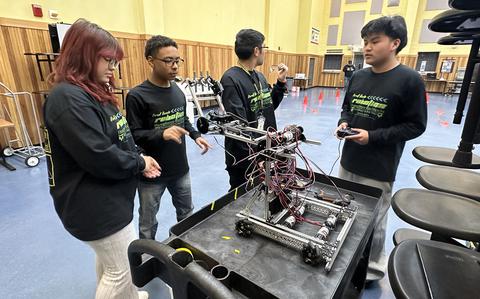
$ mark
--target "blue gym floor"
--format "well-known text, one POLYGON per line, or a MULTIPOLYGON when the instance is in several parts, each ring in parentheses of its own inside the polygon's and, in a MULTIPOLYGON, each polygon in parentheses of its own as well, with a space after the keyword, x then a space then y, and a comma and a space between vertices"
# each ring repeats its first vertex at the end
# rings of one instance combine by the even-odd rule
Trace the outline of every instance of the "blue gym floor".
MULTIPOLYGON (((86 245, 69 235, 64 229, 54 210, 53 203, 48 191, 46 164, 44 158, 36 168, 27 168, 21 159, 13 157, 7 160, 17 168, 13 173, 0 166, 0 262, 0 298, 69 298, 94 298, 96 280, 93 251, 86 245)), ((322 146, 304 145, 302 151, 313 160, 328 173, 338 156, 338 148, 339 142, 333 135, 341 109, 343 92, 337 100, 335 89, 314 88, 300 93, 292 93, 286 97, 276 112, 278 127, 294 123, 303 126, 307 138, 322 141, 322 146), (323 91, 323 100, 319 100, 319 96, 323 91), (303 104, 307 95, 307 105, 303 104)), ((460 138, 462 126, 451 124, 458 96, 448 97, 431 93, 429 101, 428 129, 421 137, 407 143, 394 186, 394 191, 406 187, 420 187, 415 178, 415 172, 423 163, 413 158, 411 152, 414 147, 420 145, 442 146, 456 148, 460 138)), ((222 147, 218 145, 212 136, 206 136, 214 148, 209 153, 203 156, 190 138, 187 142, 194 202, 196 210, 223 195, 228 190, 228 176, 224 169, 224 153, 222 147)), ((160 224, 156 240, 162 240, 168 237, 168 230, 175 222, 175 215, 170 196, 167 192, 163 199, 158 218, 160 224)), ((364 292, 363 298, 394 298, 387 278, 385 278, 364 292)), ((395 230, 409 225, 402 221, 390 209, 386 245, 387 253, 392 250, 392 235, 395 230)), ((168 291, 158 279, 145 287, 150 293, 150 298, 169 298, 168 291)), ((137 228, 138 214, 135 207, 135 225, 137 228)), ((331 174, 337 175, 338 162, 331 174)), ((223 137, 217 137, 218 143, 223 144, 223 137)))

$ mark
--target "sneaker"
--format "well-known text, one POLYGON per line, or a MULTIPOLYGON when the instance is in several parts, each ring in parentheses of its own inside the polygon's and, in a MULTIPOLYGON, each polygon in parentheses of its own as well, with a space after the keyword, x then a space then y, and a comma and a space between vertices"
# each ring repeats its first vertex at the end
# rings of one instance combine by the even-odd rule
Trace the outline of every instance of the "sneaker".
POLYGON ((148 299, 149 297, 149 293, 145 291, 138 291, 138 298, 141 299, 148 299))

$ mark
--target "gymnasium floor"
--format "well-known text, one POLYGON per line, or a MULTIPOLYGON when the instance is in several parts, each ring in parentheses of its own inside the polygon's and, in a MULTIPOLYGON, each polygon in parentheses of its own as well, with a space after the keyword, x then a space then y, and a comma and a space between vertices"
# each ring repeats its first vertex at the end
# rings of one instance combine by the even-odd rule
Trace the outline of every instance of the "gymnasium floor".
MULTIPOLYGON (((9 158, 10 162, 18 168, 12 173, 0 166, 0 262, 0 298, 66 298, 70 299, 85 298, 94 298, 96 280, 93 251, 86 245, 70 236, 63 228, 54 210, 52 200, 48 191, 45 159, 35 168, 26 168, 21 159, 9 158)), ((276 112, 278 127, 293 123, 299 124, 305 128, 307 138, 323 141, 321 146, 304 145, 303 151, 328 173, 337 158, 339 141, 332 135, 340 113, 343 94, 336 100, 335 89, 326 89, 316 88, 298 93, 292 93, 286 97, 276 112), (323 100, 319 101, 319 95, 323 91, 323 100), (304 105, 305 95, 308 103, 304 105)), ((394 192, 400 188, 421 186, 415 181, 415 172, 423 163, 413 158, 411 151, 416 145, 430 145, 456 148, 461 134, 461 127, 451 123, 455 110, 457 96, 447 97, 431 94, 429 101, 429 115, 427 131, 421 137, 407 143, 394 186, 394 192)), ((215 148, 202 157, 199 150, 189 138, 187 142, 194 202, 197 209, 207 204, 224 194, 228 188, 228 178, 224 168, 224 152, 211 136, 206 137, 215 148)), ((168 230, 175 222, 174 210, 168 192, 163 199, 160 212, 157 217, 160 223, 156 240, 164 240, 168 235, 168 230)), ((388 277, 364 292, 363 298, 394 298, 389 286, 388 277)), ((395 230, 409 225, 402 221, 390 210, 386 248, 389 253, 392 249, 392 235, 395 230)), ((169 298, 168 291, 158 279, 147 286, 151 298, 169 298)), ((137 228, 138 215, 136 206, 134 222, 137 228)), ((218 142, 223 145, 223 137, 217 137, 218 142)), ((331 174, 336 175, 338 162, 331 174)))

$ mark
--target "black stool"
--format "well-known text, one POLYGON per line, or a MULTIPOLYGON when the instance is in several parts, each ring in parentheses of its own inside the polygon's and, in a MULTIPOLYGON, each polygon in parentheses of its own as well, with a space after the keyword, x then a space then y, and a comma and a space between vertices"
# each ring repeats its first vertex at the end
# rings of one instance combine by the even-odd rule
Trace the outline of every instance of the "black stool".
POLYGON ((413 156, 419 160, 424 162, 433 164, 463 168, 476 169, 480 169, 480 157, 472 153, 472 162, 467 164, 456 164, 452 162, 455 155, 457 151, 454 149, 440 147, 426 146, 417 146, 412 152, 413 156))
POLYGON ((478 32, 480 28, 480 24, 478 23, 478 19, 480 15, 480 10, 463 10, 451 9, 445 11, 434 17, 428 25, 429 29, 435 32, 451 33, 453 32, 457 33, 458 32, 478 32))
POLYGON ((463 10, 476 10, 480 9, 480 3, 479 1, 465 0, 449 0, 449 6, 456 9, 463 10))
MULTIPOLYGON (((476 10, 472 11, 464 11, 452 9, 444 12, 433 18, 429 25, 430 30, 438 32, 449 32, 462 33, 460 35, 448 37, 440 40, 442 43, 449 42, 464 42, 469 39, 468 35, 471 34, 472 45, 468 62, 457 106, 457 110, 453 122, 458 124, 461 122, 475 63, 480 62, 478 55, 480 44, 480 38, 478 34, 480 30, 480 11, 476 10)), ((458 150, 443 149, 436 147, 424 147, 414 150, 414 156, 418 159, 425 162, 441 165, 468 168, 480 168, 480 164, 477 157, 472 154, 473 145, 476 129, 479 124, 480 112, 480 84, 475 84, 462 135, 458 150)))
POLYGON ((393 235, 393 242, 395 246, 406 240, 430 240, 431 238, 431 233, 422 231, 415 229, 405 228, 401 228, 397 230, 396 230, 393 235))
POLYGON ((416 173, 416 178, 421 185, 427 189, 434 190, 457 195, 470 198, 480 202, 480 173, 472 171, 449 167, 429 165, 426 165, 419 168, 416 173))
MULTIPOLYGON (((451 238, 456 238, 471 241, 480 241, 480 202, 468 198, 446 193, 435 191, 419 189, 401 189, 395 193, 392 199, 392 207, 396 214, 403 220, 412 225, 428 231, 432 233, 430 239, 450 243, 457 245, 462 245, 451 238)), ((394 242, 398 244, 405 240, 398 239, 394 242)))
POLYGON ((474 40, 476 40, 480 38, 480 33, 476 32, 478 33, 473 34, 469 33, 453 33, 447 36, 441 37, 437 42, 438 44, 443 45, 472 45, 474 40))
POLYGON ((425 240, 407 240, 394 248, 389 258, 388 269, 388 274, 391 287, 396 298, 413 298, 417 299, 426 298, 442 299, 467 298, 478 298, 480 291, 480 253, 474 251, 444 243, 425 240))

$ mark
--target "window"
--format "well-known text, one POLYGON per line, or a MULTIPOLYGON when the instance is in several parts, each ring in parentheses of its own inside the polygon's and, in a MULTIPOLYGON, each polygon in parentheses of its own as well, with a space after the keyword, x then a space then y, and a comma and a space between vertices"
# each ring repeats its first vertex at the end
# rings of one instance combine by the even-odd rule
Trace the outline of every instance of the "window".
POLYGON ((380 14, 382 13, 383 1, 384 0, 372 0, 370 11, 370 14, 380 14))
POLYGON ((425 9, 426 11, 437 10, 446 10, 450 8, 447 1, 429 0, 427 0, 426 9, 425 9))
POLYGON ((427 20, 423 20, 420 35, 419 43, 437 43, 438 39, 446 35, 444 34, 446 33, 440 33, 431 31, 428 27, 428 23, 429 24, 431 20, 425 19, 427 20))
POLYGON ((331 0, 330 15, 330 17, 339 17, 340 15, 341 4, 341 0, 331 0))
POLYGON ((419 71, 430 72, 435 72, 436 70, 438 60, 439 56, 439 52, 418 52, 418 56, 416 66, 415 70, 419 71))
POLYGON ((328 28, 328 34, 327 41, 327 45, 331 45, 336 46, 337 44, 338 29, 338 25, 329 25, 328 28))
POLYGON ((366 11, 349 11, 344 13, 343 17, 343 21, 341 41, 341 45, 356 45, 361 44, 362 40, 360 33, 360 29, 364 26, 365 22, 365 17, 366 11))
POLYGON ((342 61, 343 55, 337 55, 339 54, 334 55, 330 55, 326 54, 324 58, 324 65, 323 69, 326 70, 336 70, 340 71, 342 68, 342 61))
POLYGON ((388 7, 399 6, 400 2, 400 0, 388 0, 387 5, 388 7))

